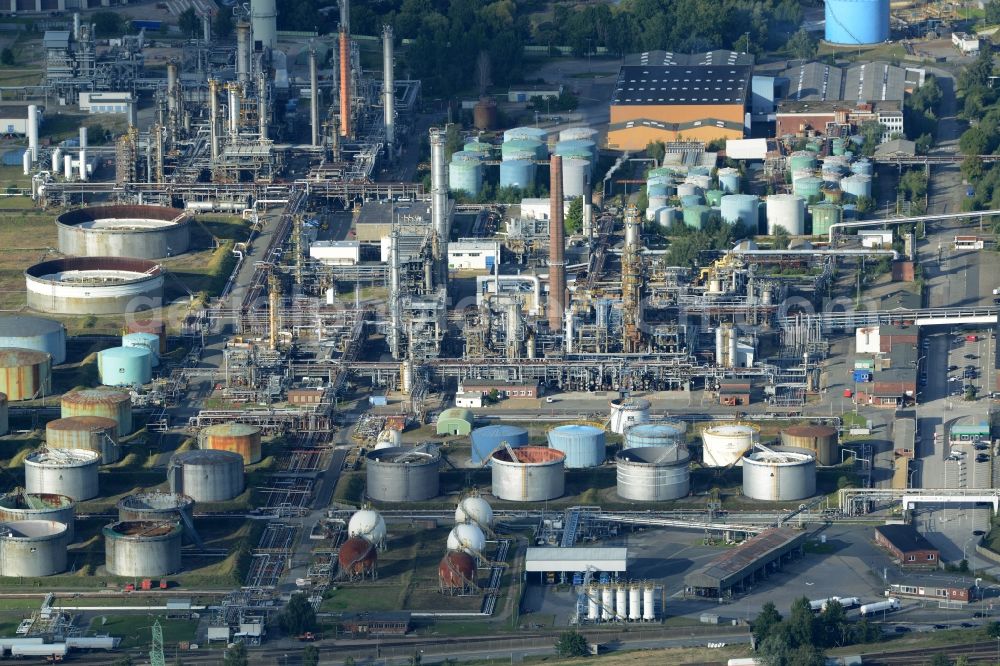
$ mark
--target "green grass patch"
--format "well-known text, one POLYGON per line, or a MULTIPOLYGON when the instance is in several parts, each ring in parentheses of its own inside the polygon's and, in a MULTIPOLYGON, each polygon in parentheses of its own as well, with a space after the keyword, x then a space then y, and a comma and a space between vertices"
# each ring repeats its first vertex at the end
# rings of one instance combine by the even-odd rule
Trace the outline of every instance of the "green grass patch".
POLYGON ((31 210, 35 208, 35 203, 29 196, 7 196, 0 199, 0 214, 15 210, 31 210))
POLYGON ((379 611, 398 610, 401 606, 401 591, 396 585, 381 585, 377 583, 354 587, 343 587, 331 588, 326 594, 320 608, 321 612, 360 610, 379 611))
POLYGON ((123 639, 119 647, 124 650, 149 647, 152 639, 152 627, 155 621, 159 621, 163 634, 164 647, 175 646, 179 641, 195 641, 198 620, 187 620, 169 619, 164 615, 157 615, 150 613, 141 614, 112 614, 95 617, 91 622, 90 631, 96 634, 109 634, 123 639))

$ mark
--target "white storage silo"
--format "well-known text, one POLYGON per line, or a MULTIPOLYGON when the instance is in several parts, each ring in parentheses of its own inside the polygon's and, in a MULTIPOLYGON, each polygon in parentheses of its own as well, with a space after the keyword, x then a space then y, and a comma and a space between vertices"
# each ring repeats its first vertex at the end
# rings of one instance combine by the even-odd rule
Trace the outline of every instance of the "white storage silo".
POLYGON ((710 425, 702 431, 703 451, 703 464, 707 467, 727 467, 740 464, 743 454, 754 446, 759 441, 759 428, 752 424, 744 423, 710 425))
POLYGON ((766 205, 767 235, 774 235, 777 228, 782 226, 789 235, 800 235, 804 234, 805 212, 805 200, 800 196, 792 194, 776 194, 767 196, 766 205))
POLYGON ((569 198, 583 196, 586 190, 586 185, 590 177, 591 162, 586 159, 575 157, 570 157, 562 159, 562 168, 563 190, 564 197, 569 198))
POLYGON ((756 196, 747 194, 726 194, 721 199, 720 206, 722 219, 729 224, 741 223, 756 231, 758 220, 759 200, 756 196))

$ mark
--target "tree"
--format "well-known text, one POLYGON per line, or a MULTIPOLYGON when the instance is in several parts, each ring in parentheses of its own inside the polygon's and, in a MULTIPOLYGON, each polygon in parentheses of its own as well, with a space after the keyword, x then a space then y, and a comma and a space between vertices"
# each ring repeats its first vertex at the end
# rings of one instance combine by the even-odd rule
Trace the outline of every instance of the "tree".
POLYGON ((113 12, 101 11, 95 13, 91 18, 97 37, 118 37, 125 33, 125 25, 124 20, 120 14, 113 12))
POLYGON ((814 58, 817 50, 817 44, 814 38, 808 32, 803 29, 799 29, 788 41, 788 48, 797 58, 808 60, 814 58))
POLYGON ((790 637, 795 646, 810 646, 816 644, 815 619, 808 598, 803 596, 795 600, 792 605, 789 617, 787 621, 790 637))
POLYGON ((316 618, 314 609, 305 593, 297 593, 292 595, 285 609, 279 618, 279 624, 283 630, 292 635, 297 635, 313 631, 316 627, 316 618))
POLYGON ((183 33, 190 37, 197 37, 201 31, 201 21, 193 7, 188 7, 178 16, 178 26, 183 33))
POLYGON ((855 198, 855 206, 856 212, 860 215, 870 212, 874 209, 875 202, 872 197, 862 195, 855 198))
POLYGON ((241 642, 237 642, 227 649, 224 654, 224 666, 248 666, 249 662, 246 646, 241 642))
POLYGON ((582 230, 583 222, 583 196, 573 199, 564 220, 565 231, 570 234, 577 233, 582 230))
POLYGON ((821 634, 819 638, 823 645, 830 647, 844 645, 849 637, 847 615, 842 605, 837 599, 827 603, 819 617, 819 622, 821 634))
POLYGON ((756 641, 760 643, 771 634, 775 626, 779 624, 782 620, 782 616, 778 612, 774 603, 769 601, 764 604, 760 612, 751 624, 751 630, 756 641))
POLYGON ((660 164, 665 154, 665 145, 663 141, 650 141, 646 147, 647 156, 655 160, 656 164, 660 164))
POLYGON ((1000 0, 992 0, 984 5, 984 19, 987 25, 994 25, 1000 22, 1000 0))
POLYGON ((414 652, 414 654, 409 658, 408 662, 409 666, 421 666, 422 662, 422 655, 418 652, 414 652))
POLYGON ((318 648, 314 645, 309 645, 303 650, 302 659, 301 659, 303 666, 318 666, 320 658, 320 654, 318 648))
POLYGON ((787 249, 791 240, 790 235, 785 227, 778 224, 774 230, 774 244, 777 249, 787 249))
POLYGON ((217 38, 222 39, 228 39, 233 33, 234 29, 232 15, 224 10, 217 13, 213 22, 213 30, 217 38))
POLYGON ((996 621, 992 621, 987 624, 985 628, 986 634, 989 638, 994 639, 1000 639, 1000 622, 996 621))
POLYGON ((589 654, 587 642, 584 636, 575 631, 569 631, 561 634, 555 646, 559 656, 568 657, 585 656, 589 654))
POLYGON ((14 52, 9 48, 3 48, 0 52, 0 64, 11 66, 15 64, 15 59, 14 52))
POLYGON ((967 91, 975 88, 985 88, 989 86, 989 78, 993 72, 992 49, 988 48, 984 48, 980 52, 976 60, 965 69, 959 76, 959 85, 962 89, 967 91))

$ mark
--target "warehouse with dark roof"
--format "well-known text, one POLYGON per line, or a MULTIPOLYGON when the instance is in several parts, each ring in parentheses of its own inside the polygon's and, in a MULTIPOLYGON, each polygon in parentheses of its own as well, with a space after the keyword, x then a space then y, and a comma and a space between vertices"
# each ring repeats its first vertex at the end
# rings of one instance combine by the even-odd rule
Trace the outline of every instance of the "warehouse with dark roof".
POLYGON ((758 581, 781 569, 782 565, 803 554, 803 547, 806 537, 804 533, 783 527, 768 529, 732 549, 726 551, 698 569, 686 575, 684 581, 688 592, 698 596, 717 598, 730 597, 751 587, 758 581))
POLYGON ((743 139, 746 126, 746 107, 753 60, 750 55, 731 51, 714 51, 698 54, 680 54, 664 51, 654 51, 628 56, 621 69, 611 103, 608 148, 620 150, 642 150, 652 141, 673 141, 684 140, 708 142, 719 139, 743 139))

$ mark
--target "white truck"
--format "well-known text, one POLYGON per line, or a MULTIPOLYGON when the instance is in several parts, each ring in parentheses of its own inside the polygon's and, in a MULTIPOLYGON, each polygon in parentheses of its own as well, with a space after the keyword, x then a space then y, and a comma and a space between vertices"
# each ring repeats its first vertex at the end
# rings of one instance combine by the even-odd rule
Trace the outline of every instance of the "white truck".
POLYGON ((886 612, 898 610, 900 607, 900 600, 896 598, 890 598, 886 600, 860 606, 860 612, 862 616, 866 616, 881 612, 886 612))

